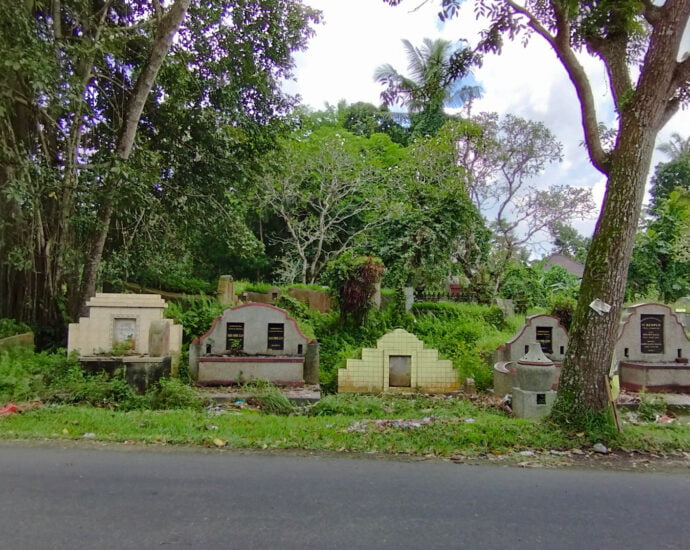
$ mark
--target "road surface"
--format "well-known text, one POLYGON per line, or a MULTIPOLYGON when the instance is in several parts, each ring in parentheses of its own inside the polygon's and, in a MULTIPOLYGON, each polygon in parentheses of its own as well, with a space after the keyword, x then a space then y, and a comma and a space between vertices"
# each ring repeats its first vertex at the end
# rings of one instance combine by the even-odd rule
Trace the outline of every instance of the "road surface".
POLYGON ((45 446, 0 442, 0 541, 6 550, 69 549, 297 549, 570 549, 690 549, 690 476, 687 472, 645 474, 608 471, 530 469, 490 466, 472 466, 433 461, 425 462, 302 456, 279 456, 184 450, 165 451, 111 446, 96 448, 45 446))

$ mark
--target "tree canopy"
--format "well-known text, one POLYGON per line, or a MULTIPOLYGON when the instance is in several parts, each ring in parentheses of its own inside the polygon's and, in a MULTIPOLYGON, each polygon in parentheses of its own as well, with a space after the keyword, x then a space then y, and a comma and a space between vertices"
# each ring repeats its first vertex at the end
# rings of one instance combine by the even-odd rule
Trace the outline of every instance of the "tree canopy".
POLYGON ((292 52, 304 47, 319 13, 293 0, 269 0, 142 2, 58 0, 9 3, 0 14, 0 47, 3 59, 0 104, 0 195, 0 315, 56 326, 77 315, 78 305, 92 294, 103 255, 114 264, 141 239, 174 243, 181 230, 167 214, 188 210, 188 221, 209 210, 220 218, 237 211, 227 201, 244 187, 259 155, 271 146, 295 100, 280 90, 280 82, 293 68, 292 52))
MULTIPOLYGON (((480 54, 500 53, 505 39, 536 37, 545 41, 558 58, 577 95, 580 108, 585 145, 592 165, 607 177, 606 195, 589 251, 578 303, 570 333, 570 342, 560 378, 558 398, 553 411, 554 418, 570 425, 610 426, 605 377, 611 362, 625 291, 626 280, 655 140, 658 133, 690 95, 690 57, 681 50, 681 41, 690 16, 690 0, 667 0, 662 4, 636 0, 556 0, 547 3, 540 0, 477 0, 474 4, 476 16, 486 23, 475 50, 480 54), (577 55, 586 51, 600 61, 608 77, 609 97, 618 114, 614 142, 609 146, 602 138, 594 91, 587 71, 577 55), (612 306, 607 314, 601 315, 588 306, 596 298, 612 306)), ((440 0, 442 18, 461 14, 460 0, 440 0)), ((396 6, 401 0, 384 0, 396 6)))

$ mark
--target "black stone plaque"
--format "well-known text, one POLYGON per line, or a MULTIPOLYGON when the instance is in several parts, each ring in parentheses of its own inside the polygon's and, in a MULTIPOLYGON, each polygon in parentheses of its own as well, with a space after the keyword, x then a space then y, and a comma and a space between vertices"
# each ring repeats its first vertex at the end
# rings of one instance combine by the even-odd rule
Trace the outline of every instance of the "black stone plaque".
POLYGON ((244 323, 227 323, 226 350, 230 350, 241 351, 244 347, 244 323))
POLYGON ((280 323, 268 323, 268 350, 284 350, 284 324, 280 323))
POLYGON ((553 334, 552 336, 553 329, 552 327, 536 326, 536 339, 538 343, 540 343, 543 353, 548 354, 553 353, 553 334))
POLYGON ((664 353, 664 315, 658 314, 642 314, 640 322, 640 335, 641 353, 646 354, 660 354, 664 353))

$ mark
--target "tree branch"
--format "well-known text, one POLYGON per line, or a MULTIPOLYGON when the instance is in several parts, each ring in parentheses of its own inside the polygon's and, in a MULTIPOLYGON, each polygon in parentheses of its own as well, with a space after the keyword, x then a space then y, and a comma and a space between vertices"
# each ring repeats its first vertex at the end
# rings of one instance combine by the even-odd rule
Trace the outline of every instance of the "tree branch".
POLYGON ((648 23, 652 26, 655 26, 658 21, 660 16, 660 11, 659 6, 655 5, 651 0, 641 0, 641 2, 644 7, 643 16, 648 23))
POLYGON ((555 36, 546 29, 532 13, 512 0, 504 0, 516 13, 527 18, 529 27, 546 41, 556 53, 575 88, 581 107, 581 115, 585 139, 590 159, 594 167, 604 174, 608 175, 609 158, 602 145, 600 138, 595 104, 591 87, 586 73, 570 45, 570 24, 564 12, 553 3, 553 8, 556 21, 557 32, 555 36))

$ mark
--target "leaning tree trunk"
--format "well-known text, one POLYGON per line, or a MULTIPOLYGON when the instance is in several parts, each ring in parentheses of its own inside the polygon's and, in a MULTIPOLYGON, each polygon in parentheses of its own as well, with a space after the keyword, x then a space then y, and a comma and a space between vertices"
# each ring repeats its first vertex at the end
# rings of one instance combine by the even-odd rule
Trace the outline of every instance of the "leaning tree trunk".
POLYGON ((588 419, 608 409, 608 400, 604 377, 610 370, 623 302, 629 264, 641 209, 647 175, 649 170, 656 134, 654 129, 641 123, 630 114, 627 125, 623 120, 619 142, 612 156, 605 197, 589 251, 581 285, 579 300, 570 331, 570 341, 559 384, 558 397, 552 413, 557 420, 576 425, 578 429, 585 427, 588 419), (611 306, 610 312, 601 315, 589 306, 596 298, 611 306))
MULTIPOLYGON (((119 136, 115 156, 120 161, 128 160, 134 145, 138 123, 147 98, 165 58, 170 50, 173 40, 187 13, 191 0, 176 0, 158 28, 155 39, 152 45, 150 55, 138 78, 126 109, 123 127, 119 136)), ((78 315, 87 315, 86 303, 95 293, 98 273, 114 210, 112 195, 113 183, 105 191, 105 198, 99 212, 99 227, 93 237, 89 256, 85 265, 80 295, 81 301, 78 315)))

